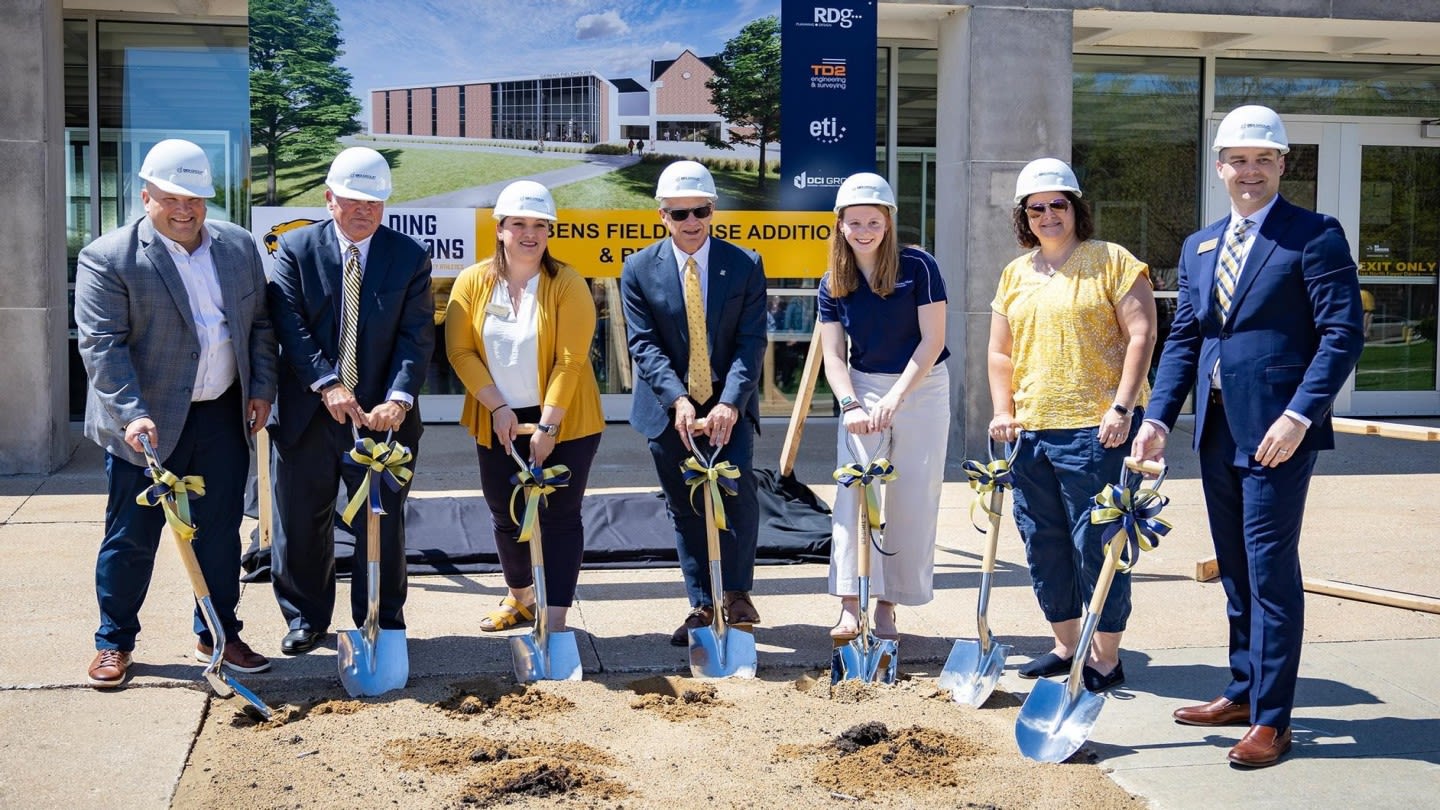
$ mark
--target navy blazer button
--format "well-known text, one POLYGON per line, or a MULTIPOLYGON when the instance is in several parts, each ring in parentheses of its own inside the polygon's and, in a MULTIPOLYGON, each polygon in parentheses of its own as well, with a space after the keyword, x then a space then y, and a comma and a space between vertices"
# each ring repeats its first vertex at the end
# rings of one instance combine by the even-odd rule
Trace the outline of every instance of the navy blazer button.
POLYGON ((198 359, 198 352, 192 352, 192 359, 198 359))

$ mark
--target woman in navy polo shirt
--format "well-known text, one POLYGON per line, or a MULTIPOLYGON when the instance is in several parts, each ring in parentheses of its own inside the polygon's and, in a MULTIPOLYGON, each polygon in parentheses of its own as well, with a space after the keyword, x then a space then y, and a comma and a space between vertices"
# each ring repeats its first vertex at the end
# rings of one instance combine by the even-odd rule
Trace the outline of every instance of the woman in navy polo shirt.
MULTIPOLYGON (((843 420, 836 437, 839 462, 850 463, 849 436, 859 436, 870 456, 883 450, 900 477, 886 487, 884 501, 884 553, 871 556, 871 590, 878 599, 873 618, 877 637, 896 639, 895 605, 923 605, 933 598, 934 543, 950 416, 948 375, 945 364, 945 288, 935 258, 917 247, 899 248, 894 226, 895 194, 885 179, 871 172, 849 176, 838 190, 835 208, 838 226, 831 238, 829 268, 819 285, 818 298, 825 374, 831 390, 839 399, 843 420), (888 433, 888 448, 881 448, 888 433)), ((836 488, 829 589, 841 599, 841 617, 830 633, 836 640, 849 640, 858 634, 855 524, 858 488, 836 488)))

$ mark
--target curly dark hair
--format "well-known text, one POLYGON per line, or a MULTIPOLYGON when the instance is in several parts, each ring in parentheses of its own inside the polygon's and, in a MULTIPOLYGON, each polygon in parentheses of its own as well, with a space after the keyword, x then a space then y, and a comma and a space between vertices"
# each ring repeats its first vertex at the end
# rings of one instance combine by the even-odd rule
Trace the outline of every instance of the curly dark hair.
MULTIPOLYGON (((1083 242, 1087 241, 1094 235, 1094 222, 1089 207, 1079 195, 1069 191, 1060 192, 1070 202, 1075 213, 1075 230, 1078 241, 1083 242)), ((1028 249, 1038 247, 1040 243, 1030 227, 1029 219, 1023 199, 1013 207, 1012 222, 1017 241, 1020 246, 1028 249)))

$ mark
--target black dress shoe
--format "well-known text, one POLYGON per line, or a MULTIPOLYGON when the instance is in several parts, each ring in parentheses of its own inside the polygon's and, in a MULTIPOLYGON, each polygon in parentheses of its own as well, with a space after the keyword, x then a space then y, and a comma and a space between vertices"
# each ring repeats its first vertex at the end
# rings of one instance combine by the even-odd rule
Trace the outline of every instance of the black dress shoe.
POLYGON ((283 638, 281 644, 281 651, 287 655, 299 655, 311 650, 320 644, 324 637, 323 633, 316 632, 303 628, 297 628, 289 631, 283 638))
POLYGON ((1099 671, 1087 665, 1083 667, 1082 676, 1086 689, 1095 694, 1123 684, 1125 678, 1122 664, 1118 662, 1110 673, 1102 675, 1099 671))
POLYGON ((1026 664, 1019 667, 1017 673, 1021 678, 1032 679, 1063 674, 1070 672, 1073 658, 1061 658, 1053 652, 1048 652, 1042 656, 1026 664))

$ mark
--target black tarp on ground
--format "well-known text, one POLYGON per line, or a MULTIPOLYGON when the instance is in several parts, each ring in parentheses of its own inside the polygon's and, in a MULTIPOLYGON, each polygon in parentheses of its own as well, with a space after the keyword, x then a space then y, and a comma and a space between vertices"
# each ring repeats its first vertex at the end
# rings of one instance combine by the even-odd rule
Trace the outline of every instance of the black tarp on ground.
MULTIPOLYGON (((406 499, 407 564, 411 574, 458 574, 499 572, 489 512, 481 495, 462 497, 431 497, 406 499)), ((585 568, 678 567, 673 529, 662 497, 657 493, 587 495, 581 504, 586 534, 585 568)), ((756 564, 785 564, 828 561, 831 535, 830 507, 792 476, 780 477, 774 470, 756 469, 761 516, 756 564)), ((244 582, 269 581, 269 549, 260 549, 255 537, 242 559, 244 582)), ((354 539, 336 516, 336 562, 339 575, 348 575, 354 553, 354 539)))

